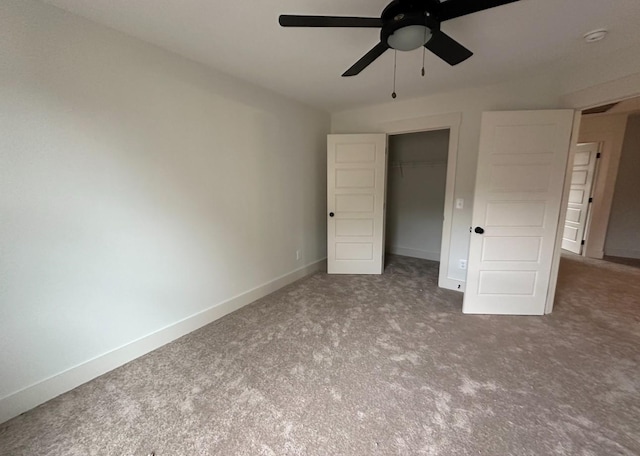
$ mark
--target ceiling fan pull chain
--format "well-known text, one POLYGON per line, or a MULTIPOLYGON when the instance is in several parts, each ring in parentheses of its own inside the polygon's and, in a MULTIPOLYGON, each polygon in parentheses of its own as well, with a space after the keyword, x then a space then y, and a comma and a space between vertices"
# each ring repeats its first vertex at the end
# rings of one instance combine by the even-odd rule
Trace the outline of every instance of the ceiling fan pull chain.
MULTIPOLYGON (((425 75, 425 57, 426 49, 423 44, 422 49, 423 50, 422 63, 421 76, 424 77, 425 75)), ((427 29, 425 29, 424 38, 425 44, 427 41, 427 29)), ((427 12, 427 16, 429 15, 427 12)))
POLYGON ((397 57, 397 50, 394 50, 394 63, 393 82, 393 88, 392 97, 394 100, 397 96, 396 91, 395 93, 396 83, 396 77, 397 57))

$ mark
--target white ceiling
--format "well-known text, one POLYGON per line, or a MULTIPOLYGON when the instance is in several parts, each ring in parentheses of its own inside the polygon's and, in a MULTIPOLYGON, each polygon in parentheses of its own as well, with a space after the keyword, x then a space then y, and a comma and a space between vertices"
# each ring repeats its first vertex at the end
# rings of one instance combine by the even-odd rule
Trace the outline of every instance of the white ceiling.
MULTIPOLYGON (((393 72, 393 51, 388 51, 358 76, 343 79, 340 75, 379 41, 379 30, 372 29, 281 28, 277 22, 279 14, 349 15, 378 17, 388 2, 384 0, 278 0, 262 1, 214 0, 43 0, 49 3, 203 63, 224 72, 319 108, 332 111, 391 100, 393 72)), ((430 53, 426 55, 426 77, 420 77, 422 51, 398 52, 397 99, 428 95, 445 90, 486 85, 552 68, 556 71, 591 62, 623 49, 640 48, 640 0, 521 0, 520 1, 443 23, 442 29, 474 52, 475 56, 455 67, 451 67, 430 53), (582 39, 583 34, 597 28, 607 28, 610 33, 604 41, 587 45, 582 39)))

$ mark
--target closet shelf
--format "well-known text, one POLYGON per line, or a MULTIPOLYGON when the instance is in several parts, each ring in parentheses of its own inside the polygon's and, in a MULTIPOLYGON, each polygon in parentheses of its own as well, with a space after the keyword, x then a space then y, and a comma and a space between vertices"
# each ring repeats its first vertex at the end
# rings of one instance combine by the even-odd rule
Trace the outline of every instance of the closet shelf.
POLYGON ((447 164, 446 162, 442 162, 420 161, 409 161, 405 162, 390 162, 388 167, 395 168, 399 168, 420 167, 433 167, 446 166, 447 164))

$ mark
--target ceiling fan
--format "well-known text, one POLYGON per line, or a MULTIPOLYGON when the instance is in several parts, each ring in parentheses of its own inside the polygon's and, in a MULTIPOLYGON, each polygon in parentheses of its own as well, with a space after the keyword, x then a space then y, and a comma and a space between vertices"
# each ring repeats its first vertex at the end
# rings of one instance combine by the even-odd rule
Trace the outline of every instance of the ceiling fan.
POLYGON ((413 50, 423 46, 430 51, 451 65, 457 65, 472 56, 472 52, 440 30, 440 24, 445 21, 498 6, 514 2, 520 0, 393 0, 383 11, 380 18, 364 17, 284 15, 279 16, 279 24, 284 27, 335 27, 380 28, 380 42, 376 45, 342 75, 343 77, 357 75, 388 49, 407 51, 413 50))

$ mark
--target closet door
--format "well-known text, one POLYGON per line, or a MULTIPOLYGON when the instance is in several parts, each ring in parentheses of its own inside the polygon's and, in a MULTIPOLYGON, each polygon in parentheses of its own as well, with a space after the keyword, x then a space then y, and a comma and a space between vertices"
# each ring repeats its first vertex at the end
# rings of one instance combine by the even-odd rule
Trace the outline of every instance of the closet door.
POLYGON ((327 212, 328 274, 382 274, 384 267, 385 196, 387 157, 387 134, 347 134, 345 135, 328 135, 327 212))

